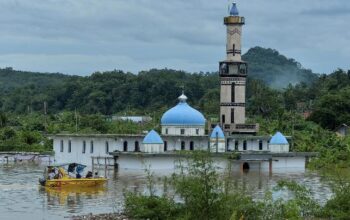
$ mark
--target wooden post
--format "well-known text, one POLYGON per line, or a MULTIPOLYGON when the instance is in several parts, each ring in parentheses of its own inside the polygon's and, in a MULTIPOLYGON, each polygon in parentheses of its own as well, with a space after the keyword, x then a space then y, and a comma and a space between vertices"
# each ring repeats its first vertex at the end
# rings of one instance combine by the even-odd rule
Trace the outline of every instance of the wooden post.
POLYGON ((271 176, 272 172, 272 159, 270 159, 269 162, 269 173, 271 176))
POLYGON ((92 172, 94 175, 94 157, 92 157, 92 172))
POLYGON ((105 157, 105 178, 107 178, 107 157, 105 157))

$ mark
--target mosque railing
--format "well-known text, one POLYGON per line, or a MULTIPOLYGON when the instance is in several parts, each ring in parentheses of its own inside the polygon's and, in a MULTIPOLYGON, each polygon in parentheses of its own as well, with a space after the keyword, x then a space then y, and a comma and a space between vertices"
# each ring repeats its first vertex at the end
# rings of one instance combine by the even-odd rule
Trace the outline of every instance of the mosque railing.
POLYGON ((224 126, 224 130, 227 132, 234 133, 257 133, 259 129, 259 124, 225 124, 224 126))

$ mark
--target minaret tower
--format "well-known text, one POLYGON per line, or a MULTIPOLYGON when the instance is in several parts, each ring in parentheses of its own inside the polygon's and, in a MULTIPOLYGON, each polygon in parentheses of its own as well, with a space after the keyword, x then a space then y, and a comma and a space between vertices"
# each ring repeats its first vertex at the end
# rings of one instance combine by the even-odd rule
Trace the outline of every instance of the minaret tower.
POLYGON ((247 67, 247 63, 241 60, 241 47, 242 28, 245 23, 245 18, 240 16, 235 2, 233 3, 230 9, 229 16, 224 18, 224 23, 227 27, 227 39, 226 50, 227 56, 226 60, 219 63, 219 70, 221 86, 220 99, 220 124, 225 133, 235 134, 236 133, 255 133, 250 129, 246 129, 249 128, 245 124, 246 89, 247 67))

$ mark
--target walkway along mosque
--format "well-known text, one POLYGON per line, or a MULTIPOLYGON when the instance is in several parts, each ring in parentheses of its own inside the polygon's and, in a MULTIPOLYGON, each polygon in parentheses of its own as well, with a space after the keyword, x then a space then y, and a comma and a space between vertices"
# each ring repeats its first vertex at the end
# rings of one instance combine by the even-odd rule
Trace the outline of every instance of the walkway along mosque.
POLYGON ((308 155, 304 153, 289 153, 290 147, 288 140, 292 137, 286 137, 279 132, 272 136, 257 136, 259 124, 245 124, 246 93, 247 63, 241 60, 241 42, 242 28, 245 23, 244 17, 239 16, 238 10, 234 2, 228 16, 223 19, 227 29, 226 60, 219 63, 220 84, 220 124, 213 126, 208 135, 205 131, 206 120, 201 112, 191 107, 187 102, 187 97, 184 93, 179 96, 177 105, 165 112, 161 119, 161 135, 154 130, 149 131, 147 135, 107 134, 59 134, 52 136, 55 154, 55 163, 75 162, 89 165, 99 163, 101 159, 122 169, 144 169, 146 163, 153 169, 165 169, 174 170, 175 162, 180 156, 179 151, 210 150, 216 163, 224 169, 227 165, 231 152, 236 152, 240 155, 234 162, 237 169, 260 169, 274 172, 281 168, 290 168, 304 170, 308 155))

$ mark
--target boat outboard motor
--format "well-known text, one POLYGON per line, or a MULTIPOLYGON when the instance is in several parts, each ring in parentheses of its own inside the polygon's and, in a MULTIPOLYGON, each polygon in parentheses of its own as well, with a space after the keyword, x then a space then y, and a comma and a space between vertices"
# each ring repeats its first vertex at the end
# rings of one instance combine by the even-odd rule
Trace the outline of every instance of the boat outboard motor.
POLYGON ((45 178, 39 178, 39 183, 43 186, 45 186, 46 180, 45 178))

